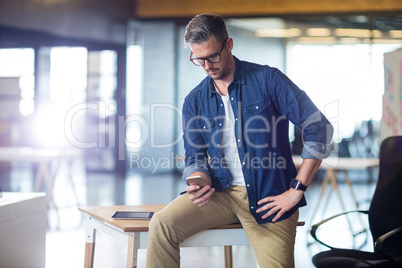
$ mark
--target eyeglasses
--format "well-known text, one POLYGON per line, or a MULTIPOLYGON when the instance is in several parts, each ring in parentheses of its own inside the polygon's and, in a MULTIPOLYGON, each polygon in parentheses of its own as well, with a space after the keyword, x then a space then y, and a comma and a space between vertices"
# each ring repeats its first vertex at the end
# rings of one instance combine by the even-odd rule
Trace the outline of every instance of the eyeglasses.
POLYGON ((226 42, 228 40, 225 40, 220 51, 217 53, 216 53, 204 58, 200 57, 198 58, 192 57, 194 56, 193 52, 191 52, 190 57, 190 61, 197 66, 202 66, 206 63, 204 62, 207 61, 211 63, 219 63, 221 60, 221 54, 224 48, 225 48, 226 42))

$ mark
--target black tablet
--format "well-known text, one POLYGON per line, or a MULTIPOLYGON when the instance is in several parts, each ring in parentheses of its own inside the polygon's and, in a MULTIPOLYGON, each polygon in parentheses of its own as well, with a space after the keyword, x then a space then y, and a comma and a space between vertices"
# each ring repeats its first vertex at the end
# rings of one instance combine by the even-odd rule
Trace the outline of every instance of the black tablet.
POLYGON ((155 212, 151 212, 133 211, 117 211, 112 215, 111 219, 132 219, 143 220, 147 220, 151 219, 154 213, 155 212))

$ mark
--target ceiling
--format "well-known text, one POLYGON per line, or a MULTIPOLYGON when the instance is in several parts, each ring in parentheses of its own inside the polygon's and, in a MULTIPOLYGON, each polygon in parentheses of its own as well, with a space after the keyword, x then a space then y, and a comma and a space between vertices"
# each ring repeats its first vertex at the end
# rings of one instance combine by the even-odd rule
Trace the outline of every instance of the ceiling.
POLYGON ((299 25, 308 25, 312 27, 344 28, 362 29, 386 31, 395 30, 402 30, 402 15, 386 16, 374 16, 357 15, 353 16, 300 16, 292 18, 244 18, 228 19, 228 24, 250 30, 257 30, 262 28, 285 27, 293 27, 299 25))
POLYGON ((362 39, 373 38, 379 40, 390 40, 395 43, 402 42, 402 15, 389 15, 340 15, 322 16, 318 15, 312 16, 302 16, 270 18, 243 18, 227 19, 228 25, 245 29, 256 32, 257 36, 264 37, 280 37, 291 38, 304 37, 308 36, 308 29, 313 28, 326 29, 326 36, 333 38, 348 37, 354 37, 362 39), (346 29, 361 30, 365 36, 354 36, 353 33, 349 35, 340 35, 338 29, 346 29), (289 31, 281 36, 281 33, 278 33, 279 30, 289 31), (274 34, 275 30, 278 35, 274 34))
MULTIPOLYGON (((386 33, 391 30, 402 30, 402 10, 402 0, 365 0, 371 2, 368 6, 377 7, 376 13, 358 12, 362 0, 345 0, 346 6, 350 9, 348 13, 342 13, 343 5, 334 5, 333 1, 327 0, 251 0, 246 3, 239 1, 232 2, 234 6, 225 5, 232 0, 213 1, 207 0, 204 4, 198 1, 178 0, 167 1, 163 0, 26 0, 0 1, 0 26, 6 26, 23 29, 43 31, 59 35, 98 40, 116 40, 115 42, 124 43, 124 25, 131 20, 142 20, 134 14, 140 13, 142 5, 146 5, 151 15, 141 19, 151 20, 155 19, 160 20, 166 19, 175 20, 179 23, 187 24, 195 9, 199 13, 198 6, 205 4, 211 8, 211 12, 221 13, 214 10, 218 7, 239 11, 240 7, 259 8, 263 2, 266 10, 265 14, 250 13, 239 15, 232 13, 223 14, 227 20, 228 24, 253 31, 261 29, 271 29, 304 28, 302 35, 306 34, 305 29, 314 27, 319 28, 330 28, 333 33, 336 28, 373 29, 386 33), (168 13, 177 10, 172 8, 176 5, 185 15, 180 17, 168 13), (273 13, 274 6, 289 11, 289 13, 273 13), (303 6, 310 7, 310 13, 302 13, 303 6), (321 11, 312 13, 313 8, 318 5, 321 11), (162 11, 167 14, 164 18, 156 16, 162 11), (323 13, 322 10, 333 10, 337 13, 323 13), (167 6, 165 11, 160 5, 167 6), (290 12, 292 8, 294 12, 290 12)), ((383 39, 389 36, 383 34, 383 39)))
POLYGON ((346 28, 376 30, 384 31, 384 32, 392 30, 402 30, 402 15, 382 16, 378 15, 374 16, 356 15, 354 16, 340 16, 312 17, 289 19, 288 22, 296 24, 300 23, 316 25, 321 25, 322 27, 337 28, 346 28))

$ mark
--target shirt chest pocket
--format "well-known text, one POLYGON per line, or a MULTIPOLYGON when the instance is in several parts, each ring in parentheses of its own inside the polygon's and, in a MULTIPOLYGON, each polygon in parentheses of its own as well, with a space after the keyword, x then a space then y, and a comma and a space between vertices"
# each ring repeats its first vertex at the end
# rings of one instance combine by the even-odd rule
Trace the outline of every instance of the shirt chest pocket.
POLYGON ((273 130, 273 124, 275 121, 275 116, 274 109, 269 100, 262 100, 264 101, 259 101, 244 107, 244 121, 243 130, 247 144, 251 145, 255 148, 265 148, 268 144, 268 138, 270 134, 273 130))
POLYGON ((261 114, 269 113, 273 114, 273 108, 270 100, 262 100, 249 105, 245 106, 245 109, 244 109, 247 114, 258 114, 256 115, 261 114))
POLYGON ((275 117, 275 112, 270 100, 261 100, 263 101, 258 101, 253 103, 246 106, 245 105, 244 111, 245 127, 250 127, 250 125, 253 127, 262 128, 266 128, 267 125, 269 121, 275 117))
POLYGON ((270 100, 261 100, 263 101, 258 101, 248 105, 244 109, 244 127, 247 129, 270 129, 273 118, 274 120, 275 114, 274 109, 272 105, 270 100))

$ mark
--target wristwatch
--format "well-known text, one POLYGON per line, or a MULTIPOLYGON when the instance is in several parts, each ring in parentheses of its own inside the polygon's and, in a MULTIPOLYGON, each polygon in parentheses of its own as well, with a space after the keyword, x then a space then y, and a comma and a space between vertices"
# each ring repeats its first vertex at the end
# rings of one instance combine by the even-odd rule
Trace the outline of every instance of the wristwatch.
POLYGON ((299 190, 306 191, 307 187, 308 186, 303 185, 302 183, 294 178, 294 180, 293 178, 290 184, 290 187, 296 189, 294 190, 299 190))

